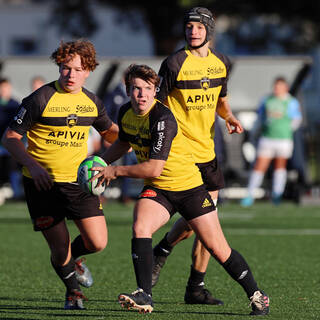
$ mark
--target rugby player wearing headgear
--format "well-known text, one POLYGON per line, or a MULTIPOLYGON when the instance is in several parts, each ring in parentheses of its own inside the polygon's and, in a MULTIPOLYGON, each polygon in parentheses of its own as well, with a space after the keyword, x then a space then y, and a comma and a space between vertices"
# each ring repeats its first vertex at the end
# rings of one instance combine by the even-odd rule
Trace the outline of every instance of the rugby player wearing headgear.
POLYGON ((59 68, 60 78, 43 86, 24 99, 14 118, 2 138, 3 144, 15 159, 23 165, 23 179, 27 204, 35 231, 41 231, 48 244, 51 254, 51 263, 55 271, 66 287, 65 309, 84 309, 83 302, 84 297, 78 283, 87 287, 92 285, 92 279, 89 270, 82 262, 80 256, 103 250, 107 243, 107 227, 99 198, 84 192, 76 182, 77 178, 77 170, 82 160, 86 159, 87 151, 87 142, 91 124, 107 142, 112 143, 118 137, 118 126, 110 120, 106 113, 105 108, 101 100, 83 87, 91 71, 95 69, 97 65, 95 48, 91 42, 84 40, 78 40, 67 42, 61 42, 59 47, 52 53, 51 58, 59 68), (80 233, 70 244, 70 235, 64 218, 73 219, 80 233), (29 142, 27 150, 21 140, 25 133, 29 142))
MULTIPOLYGON (((214 202, 217 203, 219 189, 223 188, 224 184, 223 175, 219 168, 215 155, 213 138, 215 121, 215 113, 225 120, 226 126, 229 133, 242 133, 243 129, 240 122, 234 116, 230 108, 227 96, 227 84, 230 67, 230 62, 228 58, 215 50, 209 48, 213 35, 215 22, 212 13, 207 8, 195 7, 186 13, 184 20, 184 31, 186 42, 186 47, 179 50, 165 59, 160 68, 159 75, 162 79, 158 99, 168 105, 174 114, 184 134, 188 139, 187 149, 192 150, 194 159, 200 169, 204 183, 214 202)), ((204 278, 209 260, 210 254, 196 236, 193 247, 191 270, 185 294, 185 302, 191 304, 224 304, 219 300, 214 298, 208 290, 204 288, 204 278)), ((250 271, 239 280, 239 276, 249 269, 241 255, 232 249, 229 256, 225 260, 220 261, 232 277, 242 285, 251 301, 262 301, 262 304, 253 302, 253 313, 268 313, 267 301, 268 297, 257 289, 250 271)), ((164 264, 174 245, 191 236, 193 232, 191 226, 182 218, 175 223, 173 227, 154 248, 153 286, 157 283, 160 271, 164 264)))

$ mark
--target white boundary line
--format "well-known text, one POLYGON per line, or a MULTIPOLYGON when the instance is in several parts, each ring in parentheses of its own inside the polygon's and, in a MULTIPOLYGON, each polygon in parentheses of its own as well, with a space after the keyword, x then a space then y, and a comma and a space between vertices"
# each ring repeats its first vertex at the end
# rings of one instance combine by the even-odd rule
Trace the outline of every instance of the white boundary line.
POLYGON ((289 236, 294 235, 303 236, 316 235, 320 235, 320 229, 237 229, 223 228, 223 231, 228 234, 235 235, 263 235, 261 236, 268 235, 278 236, 287 235, 289 236))

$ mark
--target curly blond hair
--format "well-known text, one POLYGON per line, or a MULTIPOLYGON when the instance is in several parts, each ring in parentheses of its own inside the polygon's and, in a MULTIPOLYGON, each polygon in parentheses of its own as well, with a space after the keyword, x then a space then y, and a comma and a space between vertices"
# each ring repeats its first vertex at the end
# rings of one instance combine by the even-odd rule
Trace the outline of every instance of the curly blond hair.
POLYGON ((70 57, 74 57, 77 54, 81 57, 81 64, 84 70, 93 71, 97 66, 99 64, 96 59, 96 51, 93 44, 89 41, 80 39, 75 41, 65 42, 61 41, 59 47, 52 53, 51 58, 58 66, 67 61, 70 60, 70 57))

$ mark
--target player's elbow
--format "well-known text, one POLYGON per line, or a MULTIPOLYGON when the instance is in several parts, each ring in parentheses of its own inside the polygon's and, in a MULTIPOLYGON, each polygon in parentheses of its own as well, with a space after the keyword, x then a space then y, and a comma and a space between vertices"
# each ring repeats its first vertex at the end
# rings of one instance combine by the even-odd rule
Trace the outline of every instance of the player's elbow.
POLYGON ((146 168, 148 168, 147 170, 147 174, 149 178, 155 178, 159 177, 162 173, 165 163, 165 161, 163 160, 151 160, 147 162, 147 164, 146 168))
POLYGON ((160 176, 162 173, 163 169, 162 167, 160 168, 152 168, 152 170, 150 172, 150 177, 152 178, 156 178, 160 176))
POLYGON ((150 178, 156 178, 160 176, 161 176, 163 170, 163 166, 162 165, 160 166, 156 165, 158 166, 154 166, 150 167, 149 174, 150 174, 150 178))

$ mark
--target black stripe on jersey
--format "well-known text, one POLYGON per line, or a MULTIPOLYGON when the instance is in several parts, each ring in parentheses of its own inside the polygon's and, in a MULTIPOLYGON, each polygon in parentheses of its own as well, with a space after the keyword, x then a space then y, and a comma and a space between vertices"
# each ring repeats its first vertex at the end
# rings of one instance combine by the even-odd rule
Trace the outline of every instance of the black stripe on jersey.
MULTIPOLYGON (((179 89, 202 89, 201 84, 199 80, 183 80, 181 81, 176 81, 176 87, 179 89)), ((225 80, 225 77, 221 78, 213 79, 210 79, 210 84, 208 88, 212 88, 220 86, 222 86, 225 80)))
POLYGON ((141 138, 140 136, 135 136, 127 133, 123 133, 123 137, 125 137, 124 139, 127 141, 140 147, 146 147, 150 146, 150 139, 141 138))
MULTIPOLYGON (((68 122, 68 117, 43 117, 39 119, 39 123, 46 125, 53 126, 68 126, 69 120, 68 122)), ((92 125, 96 117, 79 117, 79 115, 76 119, 76 123, 73 125, 69 125, 70 127, 73 126, 88 126, 92 125)))
POLYGON ((119 127, 119 140, 127 141, 127 140, 126 136, 122 127, 122 123, 121 120, 124 115, 131 107, 131 103, 129 100, 129 102, 121 106, 119 110, 117 122, 119 127))

